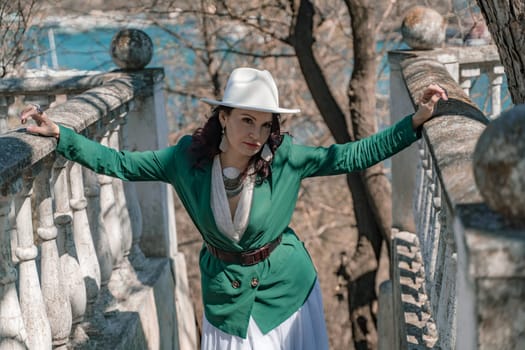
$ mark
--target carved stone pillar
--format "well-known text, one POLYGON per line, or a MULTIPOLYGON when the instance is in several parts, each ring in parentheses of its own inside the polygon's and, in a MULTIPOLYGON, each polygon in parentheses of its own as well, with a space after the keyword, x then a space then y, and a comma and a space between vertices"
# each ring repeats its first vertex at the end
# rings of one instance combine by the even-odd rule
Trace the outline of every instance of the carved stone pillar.
POLYGON ((492 70, 488 75, 490 81, 491 87, 491 91, 492 109, 490 118, 493 119, 499 116, 501 112, 501 86, 503 82, 504 70, 503 66, 494 66, 492 70))
MULTIPOLYGON (((137 193, 135 182, 123 182, 124 188, 125 200, 127 204, 127 210, 131 228, 132 236, 132 244, 129 258, 132 264, 135 268, 139 269, 145 264, 145 257, 139 245, 142 235, 143 224, 141 207, 137 193)), ((127 118, 120 118, 120 136, 122 149, 129 149, 129 144, 127 128, 127 118)))
POLYGON ((481 69, 478 67, 461 67, 460 65, 460 79, 459 83, 464 92, 467 96, 470 96, 470 91, 472 87, 472 82, 473 78, 479 77, 481 73, 481 69))
POLYGON ((72 313, 73 328, 75 329, 81 321, 83 321, 86 310, 86 290, 81 270, 77 258, 76 248, 74 244, 72 222, 72 214, 69 202, 69 190, 66 167, 66 160, 62 157, 58 157, 54 164, 54 190, 56 210, 55 213, 55 224, 58 230, 58 235, 57 239, 61 261, 72 313))
POLYGON ((18 350, 26 349, 28 345, 27 333, 24 324, 16 287, 17 273, 12 263, 10 237, 7 225, 8 216, 11 209, 12 199, 10 196, 6 197, 0 195, 0 303, 2 306, 0 309, 0 349, 5 350, 9 349, 18 350))
MULTIPOLYGON (((173 257, 177 252, 177 242, 175 216, 173 201, 173 193, 170 185, 159 182, 136 182, 136 187, 141 206, 142 218, 148 224, 143 226, 142 235, 140 246, 146 256, 167 257, 173 257)), ((162 80, 157 80, 157 77, 151 77, 156 80, 151 91, 151 95, 142 96, 135 99, 136 107, 129 111, 126 130, 129 134, 129 149, 134 150, 160 149, 168 146, 168 128, 165 116, 165 106, 162 80)))
POLYGON ((42 291, 47 314, 50 323, 53 345, 56 349, 65 348, 71 331, 72 323, 72 319, 71 308, 67 291, 65 287, 65 283, 57 245, 57 229, 54 223, 52 198, 51 193, 51 175, 52 159, 44 162, 43 168, 35 180, 35 203, 38 210, 38 227, 37 232, 41 242, 41 277, 42 291))
POLYGON ((92 313, 93 306, 99 294, 101 279, 99 265, 92 236, 86 209, 87 205, 87 201, 84 195, 84 190, 82 170, 79 163, 71 164, 69 175, 71 190, 71 196, 70 205, 73 210, 73 221, 74 241, 78 260, 82 274, 86 289, 87 305, 87 310, 88 314, 92 313))
POLYGON ((31 205, 31 199, 33 184, 33 180, 30 176, 24 179, 24 188, 17 196, 15 200, 16 225, 18 237, 17 241, 16 254, 19 261, 19 288, 21 309, 28 336, 29 349, 41 349, 46 350, 51 348, 52 341, 50 325, 46 313, 45 306, 39 281, 38 273, 35 259, 36 259, 38 252, 33 240, 33 231, 31 205))
POLYGON ((103 315, 106 304, 109 300, 105 297, 109 295, 108 284, 112 275, 113 266, 112 257, 109 244, 109 238, 105 229, 100 208, 100 189, 96 173, 85 167, 81 167, 84 181, 84 193, 87 204, 87 210, 88 222, 99 267, 100 277, 100 283, 98 296, 88 313, 90 330, 96 328, 103 330, 106 326, 106 320, 103 315))
POLYGON ((99 264, 101 279, 101 288, 105 288, 110 280, 113 268, 113 263, 111 251, 109 243, 109 238, 104 226, 100 205, 100 186, 98 182, 97 175, 92 171, 86 168, 82 168, 84 178, 85 194, 87 205, 90 228, 99 264))
MULTIPOLYGON (((123 256, 122 251, 120 218, 117 211, 115 195, 113 185, 113 180, 111 177, 104 175, 98 175, 98 179, 100 186, 100 206, 105 228, 109 241, 109 245, 112 258, 113 269, 118 268, 122 262, 123 256)), ((108 130, 101 140, 101 144, 108 146, 109 144, 109 139, 110 133, 108 130)))
MULTIPOLYGON (((112 180, 112 184, 114 191, 116 211, 120 222, 120 234, 121 254, 124 259, 128 258, 131 249, 132 241, 132 231, 130 215, 128 211, 128 204, 126 200, 123 181, 114 177, 112 180)), ((108 142, 108 146, 116 150, 121 149, 119 137, 120 131, 120 123, 116 122, 110 133, 108 142)))

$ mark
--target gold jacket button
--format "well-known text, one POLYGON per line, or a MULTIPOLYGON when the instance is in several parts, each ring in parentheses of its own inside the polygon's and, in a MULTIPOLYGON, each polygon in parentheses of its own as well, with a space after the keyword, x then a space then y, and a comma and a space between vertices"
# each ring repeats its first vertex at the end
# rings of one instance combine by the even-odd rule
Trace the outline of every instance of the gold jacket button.
POLYGON ((237 280, 235 280, 231 282, 232 287, 236 289, 240 287, 240 282, 237 280))
POLYGON ((253 278, 252 278, 251 282, 251 286, 254 288, 258 286, 259 284, 259 280, 255 277, 253 278))

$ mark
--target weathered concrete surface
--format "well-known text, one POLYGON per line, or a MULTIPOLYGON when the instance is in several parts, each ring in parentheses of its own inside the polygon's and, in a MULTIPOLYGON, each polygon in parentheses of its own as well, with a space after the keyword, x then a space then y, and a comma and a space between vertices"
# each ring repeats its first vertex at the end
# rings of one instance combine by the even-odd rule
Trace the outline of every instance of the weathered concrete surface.
POLYGON ((74 346, 79 349, 117 349, 128 350, 161 349, 170 350, 179 349, 177 338, 177 323, 174 292, 175 294, 175 287, 169 259, 161 258, 148 258, 142 270, 135 271, 130 266, 114 271, 112 278, 108 286, 110 294, 106 294, 108 308, 104 314, 105 326, 102 330, 99 324, 92 325, 88 330, 89 341, 74 346))
POLYGON ((491 349, 506 350, 516 350, 525 348, 525 302, 525 278, 518 279, 508 279, 503 282, 499 279, 481 279, 477 282, 478 286, 477 303, 478 307, 479 337, 479 350, 487 350, 491 349))
POLYGON ((479 136, 483 132, 485 125, 472 119, 457 115, 444 115, 429 121, 424 128, 424 134, 428 141, 429 149, 433 156, 435 168, 441 183, 444 195, 444 199, 447 201, 448 207, 453 209, 456 205, 463 203, 480 203, 482 199, 475 185, 474 177, 472 167, 472 154, 479 136))
POLYGON ((512 224, 501 215, 493 211, 484 204, 468 204, 457 207, 457 218, 454 231, 456 236, 458 255, 458 323, 458 331, 461 335, 458 339, 457 348, 467 350, 496 349, 507 350, 524 349, 525 342, 525 227, 512 224))

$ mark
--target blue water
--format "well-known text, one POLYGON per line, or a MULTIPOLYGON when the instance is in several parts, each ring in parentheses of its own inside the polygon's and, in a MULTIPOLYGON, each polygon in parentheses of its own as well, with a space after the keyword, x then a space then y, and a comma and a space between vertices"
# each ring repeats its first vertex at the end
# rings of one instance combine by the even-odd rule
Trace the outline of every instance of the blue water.
MULTIPOLYGON (((52 55, 50 51, 49 29, 53 30, 59 69, 97 70, 106 71, 118 68, 111 59, 110 54, 110 48, 111 40, 118 30, 113 28, 96 28, 87 32, 74 32, 64 31, 56 27, 54 28, 46 28, 32 31, 33 37, 37 38, 38 46, 33 43, 32 48, 42 53, 39 57, 31 60, 29 64, 31 68, 36 68, 39 66, 47 66, 53 68, 52 55)), ((154 54, 151 62, 148 66, 161 66, 165 56, 165 48, 173 39, 162 30, 156 27, 149 27, 141 29, 148 34, 154 43, 154 54)))
MULTIPOLYGON (((32 29, 30 33, 32 38, 28 44, 29 48, 40 54, 28 62, 28 68, 37 68, 46 67, 63 70, 84 70, 109 71, 120 68, 112 60, 110 53, 111 40, 121 27, 117 28, 97 28, 84 32, 75 32, 58 27, 32 29), (51 44, 49 37, 52 30, 56 50, 55 54, 50 50, 51 44)), ((192 65, 195 59, 195 55, 191 50, 183 48, 173 37, 158 27, 154 26, 140 28, 153 40, 154 53, 148 67, 163 67, 166 74, 165 81, 171 86, 179 86, 185 82, 193 79, 194 72, 185 68, 192 65), (174 55, 184 58, 186 65, 179 66, 167 63, 174 55)), ((175 106, 178 102, 178 97, 168 96, 167 104, 170 109, 171 120, 169 120, 170 127, 173 131, 183 118, 183 115, 177 115, 175 106)), ((190 40, 192 35, 189 31, 184 37, 190 40)), ((179 28, 169 28, 175 31, 179 28)), ((191 24, 186 26, 191 29, 191 24)))

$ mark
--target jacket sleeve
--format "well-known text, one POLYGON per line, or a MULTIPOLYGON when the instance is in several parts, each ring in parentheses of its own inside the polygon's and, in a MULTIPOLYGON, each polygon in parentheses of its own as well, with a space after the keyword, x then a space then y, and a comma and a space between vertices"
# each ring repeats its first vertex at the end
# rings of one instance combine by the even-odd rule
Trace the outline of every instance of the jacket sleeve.
POLYGON ((328 147, 314 147, 294 145, 291 152, 290 160, 297 169, 302 169, 302 178, 317 176, 336 175, 365 169, 394 155, 410 145, 415 141, 421 137, 420 129, 414 130, 412 126, 412 115, 409 115, 393 125, 375 134, 360 140, 343 144, 335 144, 328 147))
MULTIPOLYGON (((155 151, 134 152, 126 151, 118 151, 100 144, 87 138, 64 126, 60 126, 60 138, 56 149, 58 153, 68 159, 79 163, 97 173, 119 178, 123 180, 132 181, 161 181, 168 182, 168 173, 167 169, 168 165, 175 166, 174 160, 175 146, 155 151)), ((175 169, 169 169, 171 172, 175 169)))

